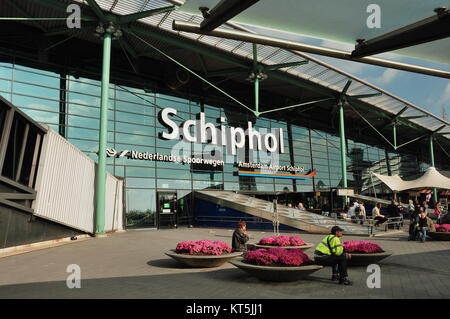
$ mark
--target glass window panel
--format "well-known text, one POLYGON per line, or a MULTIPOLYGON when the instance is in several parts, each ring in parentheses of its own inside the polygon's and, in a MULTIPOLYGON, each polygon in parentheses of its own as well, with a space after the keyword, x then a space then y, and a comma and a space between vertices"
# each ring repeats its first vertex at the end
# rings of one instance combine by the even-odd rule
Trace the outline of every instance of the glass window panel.
POLYGON ((154 179, 144 178, 133 178, 127 177, 126 180, 126 187, 129 188, 155 188, 155 181, 154 179))
POLYGON ((79 92, 94 95, 99 97, 101 94, 101 86, 99 81, 85 78, 76 79, 72 76, 69 76, 68 87, 69 91, 71 91, 70 95, 73 92, 79 92))
POLYGON ((99 131, 98 130, 79 128, 71 127, 67 127, 67 135, 68 137, 77 138, 89 139, 94 140, 98 140, 99 135, 99 131))
POLYGON ((74 104, 68 103, 67 106, 67 113, 74 115, 79 115, 98 118, 100 117, 100 109, 96 107, 87 106, 74 104))
POLYGON ((142 177, 146 178, 155 177, 155 168, 141 167, 126 166, 126 176, 129 177, 142 177))
POLYGON ((191 181, 189 180, 176 180, 160 179, 158 178, 157 182, 157 186, 158 188, 167 189, 191 189, 191 181))
MULTIPOLYGON (((67 101, 70 103, 85 105, 93 107, 99 107, 100 105, 100 97, 89 95, 71 92, 68 93, 67 101)), ((110 100, 109 103, 109 107, 114 104, 112 104, 110 100)))
MULTIPOLYGON (((12 92, 11 91, 11 84, 12 82, 8 80, 0 79, 0 91, 12 92)), ((0 69, 1 71, 1 67, 0 69)))
POLYGON ((20 107, 24 107, 31 108, 44 111, 48 111, 59 112, 59 101, 55 101, 37 98, 35 97, 29 97, 16 94, 14 94, 13 97, 12 102, 15 106, 20 107))
POLYGON ((115 119, 116 121, 120 121, 134 123, 149 126, 154 126, 155 124, 155 118, 147 115, 147 116, 140 114, 121 112, 117 111, 116 113, 115 111, 115 119))
MULTIPOLYGON (((165 169, 159 168, 159 164, 158 166, 158 170, 157 174, 158 178, 171 179, 169 178, 178 179, 190 179, 191 177, 191 172, 188 170, 169 169, 165 169)), ((177 165, 175 162, 174 165, 177 165)), ((182 165, 183 164, 178 164, 178 165, 182 165)))
POLYGON ((76 139, 72 138, 68 138, 69 142, 76 146, 76 147, 82 151, 97 152, 98 150, 98 142, 83 140, 76 139))
POLYGON ((126 219, 127 227, 144 226, 155 226, 156 202, 156 191, 147 189, 132 189, 128 188, 126 191, 126 206, 127 210, 126 215, 126 219))
MULTIPOLYGON (((0 76, 1 78, 12 79, 12 76, 13 70, 10 64, 8 64, 0 63, 0 76)), ((3 81, 2 79, 1 81, 3 81)))
POLYGON ((59 100, 59 96, 60 94, 59 90, 59 86, 55 87, 56 89, 49 88, 38 86, 27 84, 16 82, 14 82, 13 87, 13 93, 18 93, 27 95, 35 97, 40 97, 50 99, 59 100))
POLYGON ((145 126, 141 125, 124 123, 120 122, 115 122, 115 127, 116 131, 130 134, 145 135, 153 136, 154 134, 154 127, 152 126, 145 126))
POLYGON ((209 188, 222 189, 222 184, 219 180, 219 182, 213 181, 193 181, 193 188, 196 189, 202 189, 209 188))
POLYGON ((50 124, 56 124, 56 126, 59 122, 59 114, 57 113, 42 111, 33 110, 24 108, 20 109, 34 120, 41 123, 50 124))
POLYGON ((128 103, 124 101, 120 101, 116 100, 115 103, 116 110, 121 111, 136 113, 145 115, 154 116, 155 114, 155 110, 153 106, 140 104, 128 103))
POLYGON ((70 115, 66 118, 68 118, 68 125, 72 126, 76 126, 86 128, 90 128, 98 130, 99 128, 99 119, 95 119, 82 117, 73 115, 70 115))
MULTIPOLYGON (((40 70, 20 66, 20 67, 14 69, 14 81, 18 81, 35 84, 48 86, 50 87, 59 88, 59 84, 60 80, 58 75, 56 73, 48 72, 40 70)), ((15 82, 14 86, 17 84, 15 82)))
POLYGON ((154 144, 155 139, 154 137, 146 136, 135 135, 122 133, 115 133, 115 139, 116 143, 119 143, 129 145, 134 145, 153 146, 154 144))

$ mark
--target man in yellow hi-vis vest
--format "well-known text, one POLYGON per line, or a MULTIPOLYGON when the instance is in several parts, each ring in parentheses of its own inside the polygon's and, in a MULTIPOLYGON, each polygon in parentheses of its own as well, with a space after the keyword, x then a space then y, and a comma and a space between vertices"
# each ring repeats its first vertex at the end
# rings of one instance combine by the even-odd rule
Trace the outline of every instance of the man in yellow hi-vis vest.
POLYGON ((341 243, 340 239, 343 235, 343 229, 337 226, 333 226, 331 230, 331 234, 328 235, 318 244, 314 253, 314 259, 316 264, 326 266, 332 266, 332 281, 339 281, 339 284, 349 285, 353 284, 348 280, 347 267, 347 259, 351 259, 351 255, 345 253, 341 243))

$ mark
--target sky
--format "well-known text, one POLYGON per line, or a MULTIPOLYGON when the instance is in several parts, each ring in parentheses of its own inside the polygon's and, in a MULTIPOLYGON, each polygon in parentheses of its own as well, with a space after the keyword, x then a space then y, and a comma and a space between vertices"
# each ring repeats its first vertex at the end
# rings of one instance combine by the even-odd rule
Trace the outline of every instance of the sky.
MULTIPOLYGON (((450 121, 450 80, 442 78, 382 67, 316 55, 308 54, 339 69, 355 76, 385 90, 418 106, 432 113, 442 119, 442 106, 443 104, 447 114, 447 121, 450 121)), ((261 29, 253 26, 245 26, 259 33, 307 44, 351 52, 355 48, 350 44, 290 33, 284 33, 274 30, 261 29)), ((450 71, 450 65, 431 62, 407 57, 392 53, 386 53, 373 56, 390 60, 450 71)))

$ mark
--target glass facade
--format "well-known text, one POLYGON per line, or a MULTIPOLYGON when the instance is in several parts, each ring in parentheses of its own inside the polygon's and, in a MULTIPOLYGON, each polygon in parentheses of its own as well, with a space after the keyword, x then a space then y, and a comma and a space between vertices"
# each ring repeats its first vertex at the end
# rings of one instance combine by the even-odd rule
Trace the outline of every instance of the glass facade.
MULTIPOLYGON (((177 192, 178 199, 188 198, 188 194, 195 189, 214 189, 267 192, 310 192, 321 191, 341 185, 339 136, 266 118, 248 119, 244 113, 237 113, 235 107, 232 112, 217 105, 201 105, 193 101, 159 93, 155 93, 111 83, 109 93, 108 130, 107 147, 118 151, 129 150, 152 153, 169 154, 180 151, 191 156, 209 153, 214 157, 225 158, 226 148, 222 146, 211 147, 205 144, 183 143, 178 140, 164 140, 158 137, 159 133, 167 130, 158 119, 158 114, 161 109, 169 107, 177 110, 177 114, 172 119, 178 123, 195 118, 200 111, 205 112, 207 122, 216 123, 219 117, 225 117, 223 125, 237 127, 246 125, 252 119, 254 128, 262 132, 271 132, 281 127, 284 132, 284 153, 276 155, 276 160, 279 165, 304 166, 305 172, 314 168, 318 173, 312 180, 296 180, 236 176, 237 167, 233 164, 238 158, 228 156, 223 167, 200 166, 177 163, 130 159, 126 157, 111 157, 107 159, 107 169, 114 175, 125 179, 127 220, 128 225, 154 225, 157 206, 157 191, 172 190, 177 192)), ((10 101, 35 120, 47 125, 64 136, 93 160, 97 162, 99 124, 100 82, 90 79, 67 76, 8 63, 0 63, 0 95, 10 101)), ((419 173, 427 168, 426 159, 413 155, 388 152, 384 149, 348 140, 347 166, 349 187, 355 187, 359 193, 387 192, 386 187, 371 179, 370 172, 410 175, 419 173)), ((240 155, 248 161, 273 163, 274 158, 258 151, 258 158, 248 153, 240 155)))

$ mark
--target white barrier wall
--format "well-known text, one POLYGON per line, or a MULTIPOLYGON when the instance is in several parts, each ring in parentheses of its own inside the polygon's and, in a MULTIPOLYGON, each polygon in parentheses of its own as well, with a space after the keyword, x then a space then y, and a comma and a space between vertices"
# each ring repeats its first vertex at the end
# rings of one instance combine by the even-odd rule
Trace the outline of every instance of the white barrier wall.
MULTIPOLYGON (((44 137, 39 162, 35 188, 38 193, 32 207, 35 211, 35 215, 88 233, 94 233, 95 201, 95 162, 57 133, 50 129, 44 137)), ((105 220, 105 231, 123 230, 122 215, 122 200, 123 182, 107 172, 105 220)))

